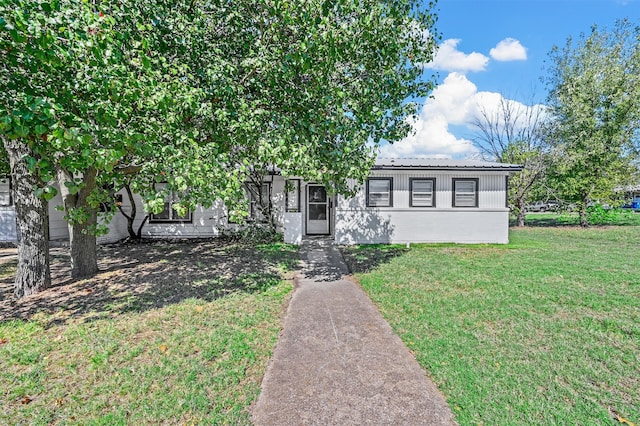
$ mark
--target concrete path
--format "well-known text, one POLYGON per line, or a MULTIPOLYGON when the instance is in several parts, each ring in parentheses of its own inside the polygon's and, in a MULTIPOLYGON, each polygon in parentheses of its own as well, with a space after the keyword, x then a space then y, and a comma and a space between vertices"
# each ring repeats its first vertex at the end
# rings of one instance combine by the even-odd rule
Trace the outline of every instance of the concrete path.
POLYGON ((454 425, 452 414, 442 395, 426 375, 410 352, 381 316, 374 305, 357 284, 342 277, 349 273, 338 249, 325 240, 304 242, 303 249, 306 264, 290 302, 282 331, 262 384, 262 391, 253 411, 252 421, 257 425, 454 425))

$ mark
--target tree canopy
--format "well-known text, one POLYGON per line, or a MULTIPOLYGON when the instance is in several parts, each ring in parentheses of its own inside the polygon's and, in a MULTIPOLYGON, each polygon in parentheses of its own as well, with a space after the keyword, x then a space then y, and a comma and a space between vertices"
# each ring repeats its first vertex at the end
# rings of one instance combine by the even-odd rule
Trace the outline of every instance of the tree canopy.
POLYGON ((611 198, 616 187, 626 184, 632 173, 633 160, 638 156, 640 130, 640 28, 623 19, 610 31, 602 30, 594 26, 589 34, 582 34, 578 40, 569 39, 563 48, 556 47, 550 54, 549 74, 547 80, 549 91, 548 102, 553 120, 550 137, 555 153, 550 178, 564 200, 580 205, 581 225, 586 226, 586 206, 593 200, 605 201, 611 198))
POLYGON ((229 2, 189 1, 170 3, 158 0, 87 1, 75 0, 0 0, 0 136, 26 147, 29 153, 20 159, 41 182, 35 190, 37 195, 51 199, 57 180, 70 228, 74 276, 95 273, 95 233, 98 229, 97 206, 105 196, 104 185, 127 179, 147 202, 150 209, 158 209, 162 196, 152 184, 166 180, 168 189, 182 193, 176 210, 198 203, 208 205, 220 198, 230 207, 242 202, 244 184, 254 164, 269 164, 286 174, 324 183, 336 192, 348 192, 347 178, 365 179, 377 144, 384 140, 392 142, 405 136, 410 129, 405 118, 417 112, 412 98, 426 95, 433 86, 433 78, 424 77, 422 65, 431 59, 436 45, 434 2, 424 5, 416 0, 275 1, 271 0, 229 2))

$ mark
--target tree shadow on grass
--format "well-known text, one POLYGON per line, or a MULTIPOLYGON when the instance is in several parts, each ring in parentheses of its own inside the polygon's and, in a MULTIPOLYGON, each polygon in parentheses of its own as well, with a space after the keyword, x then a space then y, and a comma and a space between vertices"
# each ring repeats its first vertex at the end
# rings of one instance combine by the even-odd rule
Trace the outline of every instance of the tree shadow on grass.
POLYGON ((343 257, 351 273, 367 273, 377 268, 381 265, 390 262, 393 258, 404 255, 409 249, 403 246, 393 245, 375 245, 345 246, 340 247, 343 257))
POLYGON ((261 292, 279 283, 283 278, 283 272, 297 268, 299 256, 297 248, 282 244, 277 244, 249 247, 213 239, 196 241, 148 241, 137 244, 118 244, 100 247, 98 255, 100 271, 93 277, 76 281, 71 280, 68 249, 53 249, 51 259, 52 287, 38 294, 17 300, 13 298, 13 274, 4 276, 0 281, 0 320, 45 318, 48 327, 71 320, 88 321, 129 312, 140 312, 178 303, 187 299, 210 301, 236 293, 252 293, 261 292))

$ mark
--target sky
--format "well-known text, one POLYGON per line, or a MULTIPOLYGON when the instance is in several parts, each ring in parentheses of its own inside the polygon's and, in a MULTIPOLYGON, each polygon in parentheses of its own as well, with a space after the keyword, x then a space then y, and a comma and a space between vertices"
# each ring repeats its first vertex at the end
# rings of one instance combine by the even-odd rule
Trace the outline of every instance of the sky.
POLYGON ((640 0, 439 0, 434 11, 438 17, 436 28, 442 37, 435 60, 425 66, 425 76, 437 74, 437 86, 429 98, 417 100, 421 103, 419 118, 413 122, 414 133, 401 141, 381 146, 379 156, 410 158, 426 157, 463 159, 478 157, 478 151, 473 145, 474 128, 471 124, 481 111, 492 112, 503 100, 520 103, 522 107, 540 108, 545 102, 547 89, 543 81, 549 53, 554 46, 564 46, 570 36, 576 39, 583 33, 589 33, 594 23, 599 29, 612 28, 617 20, 627 18, 640 26, 640 0))

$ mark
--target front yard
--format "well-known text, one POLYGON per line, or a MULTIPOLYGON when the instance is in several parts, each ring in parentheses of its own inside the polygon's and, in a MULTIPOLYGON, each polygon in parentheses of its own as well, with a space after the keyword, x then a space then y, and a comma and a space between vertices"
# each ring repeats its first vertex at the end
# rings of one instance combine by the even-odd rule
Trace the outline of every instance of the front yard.
POLYGON ((173 243, 157 242, 138 245, 107 246, 100 249, 101 271, 95 278, 71 283, 66 280, 67 257, 54 255, 53 273, 57 286, 40 294, 12 303, 9 298, 15 263, 0 265, 0 400, 0 424, 92 424, 101 425, 158 424, 246 424, 250 421, 248 408, 258 395, 263 374, 280 330, 282 308, 291 289, 291 284, 282 277, 297 264, 297 249, 279 243, 251 249, 214 241, 192 243, 173 243))
POLYGON ((640 421, 640 227, 617 227, 582 229, 569 227, 515 229, 511 231, 511 244, 506 246, 420 245, 407 250, 403 247, 363 247, 346 250, 346 256, 362 285, 398 334, 444 393, 461 425, 520 425, 543 424, 598 425, 640 421))

